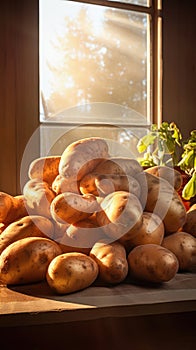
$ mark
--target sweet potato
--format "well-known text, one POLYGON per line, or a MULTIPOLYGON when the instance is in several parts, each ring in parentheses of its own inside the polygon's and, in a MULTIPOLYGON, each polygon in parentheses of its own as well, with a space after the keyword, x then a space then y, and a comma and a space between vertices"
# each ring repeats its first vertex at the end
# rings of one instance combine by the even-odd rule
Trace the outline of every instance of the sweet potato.
POLYGON ((66 294, 75 292, 86 288, 90 286, 96 279, 98 275, 98 266, 94 260, 90 257, 86 255, 81 253, 74 252, 72 253, 68 253, 62 254, 53 259, 50 264, 46 273, 46 277, 48 284, 55 293, 60 294, 66 294))
POLYGON ((0 256, 0 282, 7 285, 24 284, 37 282, 45 279, 47 269, 50 262, 58 255, 62 253, 60 248, 57 243, 47 238, 39 237, 28 237, 19 240, 10 244, 7 248, 4 249, 0 256))
POLYGON ((183 183, 183 179, 181 173, 175 169, 167 166, 155 166, 145 169, 145 172, 147 172, 150 174, 163 178, 169 182, 175 189, 177 191, 180 189, 183 183))
POLYGON ((113 175, 109 174, 104 175, 92 173, 90 173, 83 177, 81 181, 80 182, 80 189, 81 193, 91 193, 97 196, 105 196, 110 193, 117 191, 126 191, 132 193, 138 197, 140 196, 140 186, 136 179, 135 178, 131 176, 121 175, 113 175))
POLYGON ((91 137, 87 138, 81 139, 72 143, 68 146, 66 148, 62 154, 59 166, 59 174, 67 178, 72 179, 79 181, 84 176, 88 173, 93 171, 93 170, 100 162, 104 158, 108 158, 109 156, 108 150, 108 146, 107 142, 103 139, 99 137, 91 137))
POLYGON ((124 281, 128 273, 128 263, 126 257, 126 251, 122 244, 118 242, 114 242, 110 243, 110 241, 106 239, 107 240, 102 240, 97 242, 92 248, 90 252, 90 257, 95 260, 99 267, 99 280, 102 282, 112 284, 116 284, 124 281))
POLYGON ((9 245, 14 242, 20 239, 28 237, 45 237, 52 238, 54 235, 54 226, 52 222, 48 219, 46 217, 40 216, 26 216, 8 225, 1 234, 0 237, 0 255, 4 249, 9 245))
POLYGON ((179 270, 182 271, 187 271, 196 272, 196 238, 194 237, 190 234, 186 232, 181 231, 172 234, 168 236, 163 239, 162 246, 168 249, 172 252, 174 253, 178 260, 179 264, 179 270))
POLYGON ((142 224, 142 218, 143 210, 139 201, 137 197, 132 194, 128 192, 122 191, 116 191, 106 196, 100 204, 101 210, 96 213, 97 221, 104 231, 108 237, 112 237, 112 240, 117 240, 125 246, 127 241, 129 242, 130 238, 135 236, 139 228, 142 224))
POLYGON ((154 244, 146 244, 144 245, 139 245, 132 249, 128 255, 128 259, 129 271, 130 277, 136 280, 141 281, 145 281, 154 283, 158 283, 167 282, 174 278, 179 268, 179 264, 177 259, 175 255, 169 250, 161 246, 154 244))
POLYGON ((63 224, 66 223, 73 224, 77 222, 85 219, 92 215, 99 207, 98 203, 95 196, 91 194, 81 195, 69 192, 65 192, 56 196, 52 202, 50 207, 52 218, 56 221, 63 224))
POLYGON ((28 170, 28 175, 30 179, 38 179, 42 181, 46 182, 51 186, 52 183, 58 174, 59 173, 58 169, 61 156, 48 156, 44 157, 38 158, 31 162, 31 163, 28 170))
POLYGON ((141 199, 142 203, 146 201, 145 206, 145 211, 154 213, 159 216, 162 220, 164 224, 166 233, 170 233, 178 231, 184 224, 186 220, 186 210, 182 201, 176 190, 164 179, 148 173, 145 173, 146 183, 142 175, 140 182, 140 174, 137 179, 140 183, 142 196, 144 196, 146 200, 141 199))
POLYGON ((44 216, 50 218, 51 218, 50 207, 50 205, 55 196, 54 192, 52 191, 47 182, 42 181, 38 179, 33 179, 28 181, 25 185, 23 189, 23 193, 26 201, 26 204, 29 215, 37 215, 44 216))

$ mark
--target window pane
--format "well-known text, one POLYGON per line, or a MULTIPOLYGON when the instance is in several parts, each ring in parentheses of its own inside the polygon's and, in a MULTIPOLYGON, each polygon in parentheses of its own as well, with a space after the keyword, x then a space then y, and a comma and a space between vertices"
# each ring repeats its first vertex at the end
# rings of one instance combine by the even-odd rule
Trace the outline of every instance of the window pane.
POLYGON ((151 0, 119 0, 121 1, 117 0, 107 0, 110 1, 117 1, 119 2, 132 4, 136 5, 145 6, 150 6, 151 0))
POLYGON ((134 117, 143 116, 145 120, 149 120, 150 112, 150 69, 150 51, 149 42, 150 24, 149 15, 135 12, 67 1, 55 0, 40 0, 40 73, 41 111, 40 120, 53 122, 57 121, 68 122, 89 122, 96 118, 96 122, 104 122, 106 117, 112 117, 111 123, 129 123, 133 115, 132 111, 135 111, 134 117), (119 115, 119 109, 123 107, 126 112, 119 115), (106 105, 111 109, 108 116, 105 109, 106 105))

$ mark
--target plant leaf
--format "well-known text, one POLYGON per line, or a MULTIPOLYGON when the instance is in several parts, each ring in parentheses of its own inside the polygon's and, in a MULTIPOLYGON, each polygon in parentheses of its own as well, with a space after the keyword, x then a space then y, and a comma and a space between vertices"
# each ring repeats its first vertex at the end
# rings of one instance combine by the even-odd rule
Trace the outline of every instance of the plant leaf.
POLYGON ((189 199, 193 197, 196 195, 196 173, 194 173, 191 178, 188 182, 184 187, 182 193, 182 197, 187 200, 191 200, 189 199))
POLYGON ((148 147, 153 144, 156 138, 157 138, 157 134, 153 132, 150 132, 150 133, 142 137, 139 141, 137 145, 137 150, 138 148, 139 153, 142 153, 147 150, 148 147))

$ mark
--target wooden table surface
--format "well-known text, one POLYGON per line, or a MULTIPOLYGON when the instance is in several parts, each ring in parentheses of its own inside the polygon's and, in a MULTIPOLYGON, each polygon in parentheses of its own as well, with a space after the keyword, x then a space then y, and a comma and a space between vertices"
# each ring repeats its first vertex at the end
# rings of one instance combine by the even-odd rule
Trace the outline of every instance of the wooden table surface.
POLYGON ((152 315, 181 312, 196 311, 196 274, 188 273, 178 273, 174 279, 164 284, 155 286, 149 285, 141 285, 131 284, 129 280, 122 284, 115 286, 92 286, 82 291, 66 295, 55 295, 49 287, 46 282, 36 283, 31 285, 13 286, 8 288, 4 286, 0 286, 0 326, 30 325, 59 323, 95 319, 110 317, 122 317, 144 315, 152 315))

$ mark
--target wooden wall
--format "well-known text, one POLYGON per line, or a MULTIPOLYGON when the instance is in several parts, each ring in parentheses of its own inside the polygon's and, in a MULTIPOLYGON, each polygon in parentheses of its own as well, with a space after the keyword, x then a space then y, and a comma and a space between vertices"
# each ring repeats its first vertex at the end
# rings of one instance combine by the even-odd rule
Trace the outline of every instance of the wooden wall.
MULTIPOLYGON (((39 97, 38 90, 38 0, 7 0, 1 2, 0 9, 0 71, 0 132, 0 162, 1 166, 0 177, 0 190, 6 192, 13 194, 20 193, 20 185, 19 180, 21 159, 26 145, 33 132, 38 127, 38 101, 39 97)), ((38 143, 34 146, 38 147, 38 143)))
MULTIPOLYGON (((0 177, 0 190, 13 194, 20 193, 20 184, 19 180, 21 159, 25 148, 33 132, 39 126, 39 94, 38 55, 38 0, 7 0, 1 2, 0 15, 0 77, 1 81, 0 88, 0 162, 1 166, 0 177)), ((196 75, 195 65, 196 61, 196 50, 195 39, 196 35, 195 16, 195 0, 163 0, 163 119, 169 121, 175 121, 183 131, 185 138, 195 126, 195 111, 196 91, 195 87, 196 75)), ((36 143, 34 152, 38 154, 39 142, 36 143)))
POLYGON ((196 16, 196 0, 163 0, 163 120, 168 121, 175 121, 180 128, 185 138, 189 136, 189 132, 193 129, 196 129, 196 24, 195 20, 196 16))

